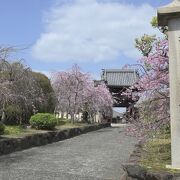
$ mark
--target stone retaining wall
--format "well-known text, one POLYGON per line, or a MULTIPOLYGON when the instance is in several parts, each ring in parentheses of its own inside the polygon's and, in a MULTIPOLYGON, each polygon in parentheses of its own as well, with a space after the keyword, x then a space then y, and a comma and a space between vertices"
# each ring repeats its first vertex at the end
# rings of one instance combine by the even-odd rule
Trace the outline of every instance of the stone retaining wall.
POLYGON ((63 130, 59 130, 51 131, 40 133, 28 135, 23 137, 13 138, 4 138, 0 139, 0 155, 8 154, 13 152, 22 150, 37 146, 45 145, 51 143, 60 141, 66 139, 71 138, 78 135, 103 128, 110 127, 110 123, 106 123, 102 124, 94 125, 84 126, 86 127, 72 128, 63 130))
POLYGON ((180 174, 176 174, 160 171, 162 172, 155 172, 145 168, 139 165, 140 160, 142 152, 142 145, 140 144, 138 144, 133 152, 130 157, 129 163, 123 165, 123 170, 124 168, 125 173, 122 177, 121 180, 180 180, 180 174))

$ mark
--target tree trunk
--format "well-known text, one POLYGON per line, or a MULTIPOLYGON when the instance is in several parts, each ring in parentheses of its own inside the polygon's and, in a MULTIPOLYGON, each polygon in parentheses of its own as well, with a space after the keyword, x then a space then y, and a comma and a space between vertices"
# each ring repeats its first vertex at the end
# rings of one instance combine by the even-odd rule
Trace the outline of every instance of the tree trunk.
POLYGON ((3 103, 3 107, 2 112, 1 122, 4 123, 5 121, 5 103, 3 103))
POLYGON ((75 120, 74 114, 71 114, 71 121, 73 125, 75 120))
POLYGON ((64 117, 64 112, 61 112, 61 119, 65 118, 64 117))

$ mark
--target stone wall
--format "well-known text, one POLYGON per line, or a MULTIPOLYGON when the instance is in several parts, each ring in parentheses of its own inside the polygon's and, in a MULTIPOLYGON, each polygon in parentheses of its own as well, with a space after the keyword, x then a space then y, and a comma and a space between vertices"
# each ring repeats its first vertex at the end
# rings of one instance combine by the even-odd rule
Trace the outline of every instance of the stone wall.
POLYGON ((121 179, 122 180, 180 180, 180 174, 169 173, 164 171, 156 172, 149 169, 143 168, 145 167, 140 166, 140 160, 143 149, 142 151, 142 144, 138 144, 133 152, 130 157, 129 163, 123 165, 123 168, 125 172, 121 179))
POLYGON ((0 140, 0 155, 8 154, 13 152, 22 150, 37 146, 45 145, 51 143, 56 142, 70 138, 71 138, 78 135, 103 128, 110 127, 110 123, 105 123, 103 124, 94 125, 84 126, 86 127, 72 128, 63 130, 59 130, 51 131, 40 133, 28 135, 23 137, 13 138, 3 138, 3 136, 0 140))

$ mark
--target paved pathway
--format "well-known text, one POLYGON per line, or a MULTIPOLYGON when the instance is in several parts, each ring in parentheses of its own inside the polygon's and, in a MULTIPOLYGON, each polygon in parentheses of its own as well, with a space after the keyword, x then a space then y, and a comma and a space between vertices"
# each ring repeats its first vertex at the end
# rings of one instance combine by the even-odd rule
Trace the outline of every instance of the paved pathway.
POLYGON ((27 150, 22 151, 0 157, 0 180, 119 180, 123 172, 123 171, 120 165, 128 160, 129 156, 133 149, 136 142, 134 138, 125 136, 124 131, 124 127, 114 127, 110 128, 103 129, 85 134, 63 141, 44 146, 34 148, 27 150))

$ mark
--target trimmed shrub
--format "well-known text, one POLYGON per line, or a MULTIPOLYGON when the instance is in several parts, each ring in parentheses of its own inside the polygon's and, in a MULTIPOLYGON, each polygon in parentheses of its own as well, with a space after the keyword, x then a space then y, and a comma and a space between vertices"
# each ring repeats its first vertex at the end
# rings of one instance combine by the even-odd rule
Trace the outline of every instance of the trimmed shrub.
POLYGON ((5 131, 5 126, 1 121, 0 123, 0 135, 3 135, 5 131))
POLYGON ((51 114, 47 113, 39 113, 37 114, 36 114, 32 116, 31 115, 30 123, 33 128, 44 130, 53 130, 57 124, 57 120, 55 116, 51 114))

